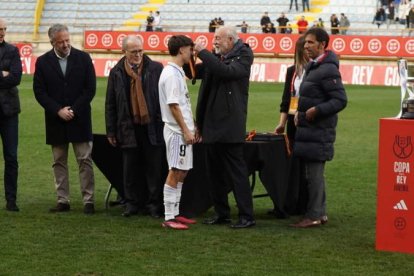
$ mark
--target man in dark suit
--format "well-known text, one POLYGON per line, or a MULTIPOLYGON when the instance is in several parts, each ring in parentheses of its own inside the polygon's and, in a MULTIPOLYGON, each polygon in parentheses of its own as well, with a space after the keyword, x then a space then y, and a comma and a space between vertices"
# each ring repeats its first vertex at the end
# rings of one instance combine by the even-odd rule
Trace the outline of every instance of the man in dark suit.
POLYGON ((20 111, 20 105, 17 86, 20 84, 22 73, 22 67, 18 49, 4 40, 7 28, 6 23, 3 19, 0 19, 0 134, 3 145, 4 171, 4 185, 6 201, 6 209, 9 211, 20 211, 16 204, 18 169, 17 151, 18 147, 18 115, 20 111))
POLYGON ((167 171, 167 166, 165 158, 165 149, 163 137, 163 130, 164 124, 162 120, 159 101, 158 83, 163 67, 161 63, 152 60, 144 53, 142 40, 134 35, 123 38, 122 47, 124 56, 110 72, 108 80, 105 108, 105 117, 108 142, 115 147, 120 147, 122 151, 123 167, 123 177, 126 206, 123 216, 127 217, 137 214, 140 209, 155 218, 159 218, 163 212, 162 192, 167 171))
POLYGON ((235 27, 223 26, 216 30, 214 38, 215 52, 217 56, 205 49, 203 44, 196 43, 195 50, 202 61, 197 67, 197 78, 202 78, 196 113, 196 121, 203 141, 207 147, 207 164, 212 183, 212 194, 216 215, 204 221, 205 224, 223 224, 230 223, 230 209, 227 194, 230 186, 233 190, 239 212, 239 218, 237 223, 230 226, 234 228, 246 228, 256 225, 253 216, 253 205, 247 170, 243 154, 243 144, 245 140, 250 69, 253 62, 253 53, 249 46, 239 39, 235 27))
POLYGON ((51 145, 54 159, 53 166, 57 196, 57 205, 49 210, 53 212, 65 212, 70 210, 68 172, 67 160, 69 143, 72 144, 79 167, 79 174, 85 214, 94 214, 94 175, 91 155, 92 149, 92 138, 91 108, 90 103, 95 95, 96 85, 96 78, 94 69, 90 55, 70 46, 70 37, 67 25, 55 24, 49 28, 48 35, 53 49, 38 58, 36 63, 33 87, 36 99, 45 110, 46 138, 46 144, 51 145))

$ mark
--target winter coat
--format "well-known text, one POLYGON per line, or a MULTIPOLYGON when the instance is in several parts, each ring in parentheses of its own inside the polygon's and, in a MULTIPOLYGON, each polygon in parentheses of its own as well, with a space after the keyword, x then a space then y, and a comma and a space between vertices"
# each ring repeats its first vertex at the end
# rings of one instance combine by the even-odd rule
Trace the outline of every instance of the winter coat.
MULTIPOLYGON (((105 108, 106 130, 107 136, 116 137, 118 145, 122 148, 128 148, 137 147, 137 142, 135 132, 135 127, 133 123, 131 106, 130 101, 130 79, 126 72, 124 67, 125 57, 123 57, 110 72, 108 81, 105 108)), ((147 107, 150 117, 150 122, 147 126, 149 142, 153 145, 163 145, 164 141, 163 136, 163 130, 164 124, 162 121, 159 103, 158 81, 163 68, 162 64, 151 60, 148 56, 143 55, 143 64, 142 85, 147 107)))
POLYGON ((90 103, 95 95, 96 89, 96 79, 94 67, 90 56, 85 52, 76 49, 72 46, 67 62, 66 74, 64 76, 59 63, 58 58, 53 49, 39 57, 36 62, 33 83, 33 88, 36 99, 45 110, 46 140, 46 144, 56 145, 65 144, 69 142, 84 142, 93 141, 92 133, 91 108, 90 103), (58 111, 65 106, 70 106, 74 113, 75 117, 69 121, 65 121, 58 116, 58 111))
POLYGON ((334 155, 334 143, 336 136, 336 127, 338 119, 337 113, 346 107, 347 99, 339 70, 339 62, 336 55, 332 51, 328 51, 316 62, 311 61, 307 66, 305 75, 300 88, 300 94, 298 106, 298 122, 295 140, 294 154, 306 160, 317 161, 327 161, 332 159, 334 155), (312 122, 306 119, 306 111, 312 107, 316 107, 316 116, 312 122))
POLYGON ((22 66, 19 54, 18 48, 4 41, 0 46, 1 47, 0 56, 0 114, 7 116, 12 116, 20 113, 20 104, 17 86, 20 84, 22 73, 22 66), (5 78, 1 72, 2 71, 8 71, 9 75, 5 78))
POLYGON ((198 56, 203 62, 197 65, 197 78, 202 78, 196 111, 196 118, 197 126, 202 135, 203 142, 208 143, 241 143, 245 141, 248 98, 249 81, 251 66, 253 62, 253 53, 248 45, 239 40, 228 54, 224 56, 222 62, 217 56, 206 50, 202 50, 198 56))

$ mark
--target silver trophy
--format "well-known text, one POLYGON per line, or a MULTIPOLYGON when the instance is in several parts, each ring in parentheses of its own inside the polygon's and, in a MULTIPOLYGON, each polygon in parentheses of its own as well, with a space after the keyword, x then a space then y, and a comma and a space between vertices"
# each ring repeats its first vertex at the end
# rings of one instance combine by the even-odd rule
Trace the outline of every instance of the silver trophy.
POLYGON ((414 119, 414 94, 413 90, 414 86, 414 66, 408 66, 406 59, 400 59, 398 62, 399 73, 400 77, 401 93, 401 108, 400 112, 397 116, 398 118, 407 119, 414 119), (407 93, 408 95, 407 99, 406 97, 407 93))

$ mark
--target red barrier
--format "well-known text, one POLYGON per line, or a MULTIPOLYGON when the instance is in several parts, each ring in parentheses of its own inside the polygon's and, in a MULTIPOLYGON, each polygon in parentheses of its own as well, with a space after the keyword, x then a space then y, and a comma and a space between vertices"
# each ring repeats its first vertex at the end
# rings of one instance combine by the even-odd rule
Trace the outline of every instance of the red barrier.
MULTIPOLYGON (((412 57, 414 53, 414 38, 408 37, 386 36, 348 36, 336 35, 330 37, 330 49, 340 55, 363 56, 412 57)), ((95 31, 92 30, 84 32, 85 49, 94 50, 120 50, 123 38, 127 35, 134 34, 142 38, 144 43, 144 49, 156 51, 168 51, 167 47, 168 39, 173 35, 183 33, 165 32, 132 32, 110 31, 95 31)), ((240 34, 241 39, 248 43, 255 53, 293 54, 294 50, 294 45, 298 37, 298 34, 240 34)), ((194 41, 199 40, 203 42, 207 49, 212 49, 213 45, 213 33, 184 33, 194 41)))
POLYGON ((377 212, 376 239, 376 249, 379 250, 414 253, 414 177, 411 173, 411 169, 414 163, 414 153, 413 138, 414 120, 390 119, 380 119, 379 156, 378 171, 377 212))

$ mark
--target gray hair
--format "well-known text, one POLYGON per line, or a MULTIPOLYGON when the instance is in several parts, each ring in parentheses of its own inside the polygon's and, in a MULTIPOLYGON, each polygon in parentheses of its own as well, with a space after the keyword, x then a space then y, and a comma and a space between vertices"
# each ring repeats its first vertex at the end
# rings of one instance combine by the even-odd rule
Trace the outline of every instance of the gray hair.
POLYGON ((140 37, 139 37, 135 35, 129 35, 124 38, 123 37, 122 44, 122 50, 125 51, 127 50, 127 46, 128 42, 137 42, 141 44, 143 43, 140 37))
POLYGON ((236 28, 232 26, 221 26, 215 31, 219 31, 223 30, 227 36, 232 38, 235 44, 239 39, 239 36, 238 36, 236 28))
POLYGON ((48 36, 51 42, 53 42, 54 38, 56 33, 64 31, 69 32, 68 27, 66 25, 60 24, 55 24, 51 26, 48 31, 48 36))

